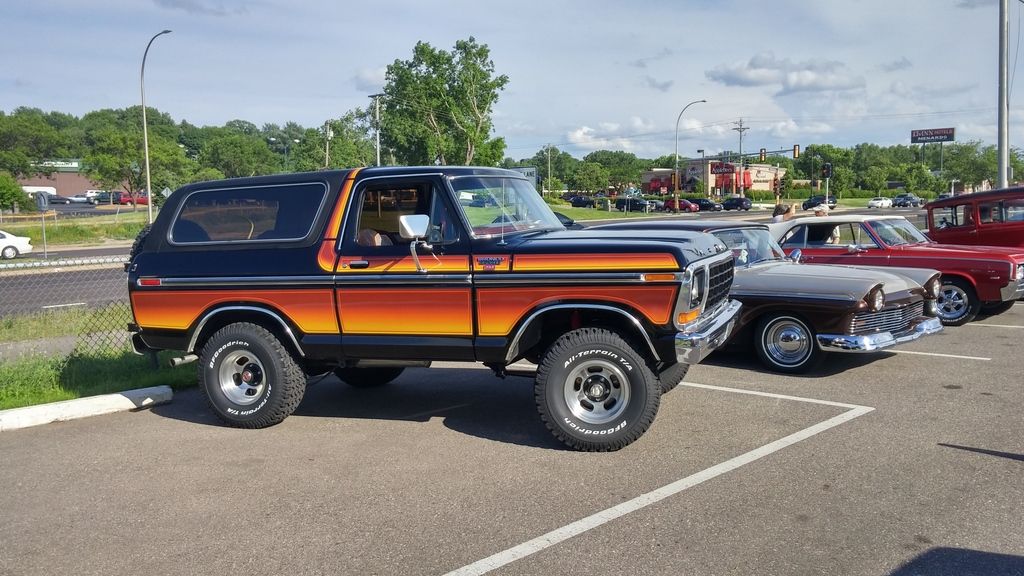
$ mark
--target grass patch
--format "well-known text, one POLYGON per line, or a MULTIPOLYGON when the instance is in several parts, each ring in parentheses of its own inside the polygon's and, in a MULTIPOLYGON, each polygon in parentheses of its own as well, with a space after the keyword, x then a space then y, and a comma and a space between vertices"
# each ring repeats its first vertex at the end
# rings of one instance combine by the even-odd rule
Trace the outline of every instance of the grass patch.
POLYGON ((8 409, 160 385, 168 385, 177 390, 196 385, 196 372, 194 368, 167 369, 166 362, 175 352, 163 352, 158 355, 161 367, 157 369, 153 368, 148 357, 139 356, 129 351, 117 350, 83 356, 74 355, 68 358, 32 356, 0 363, 0 409, 8 409))
POLYGON ((124 331, 128 323, 132 321, 130 309, 127 303, 120 302, 97 308, 68 308, 0 318, 0 342, 13 342, 37 339, 44 335, 48 338, 64 336, 83 335, 95 332, 124 331))
MULTIPOLYGON (((88 217, 47 219, 46 224, 47 246, 53 246, 63 244, 92 243, 100 243, 106 240, 133 240, 148 220, 148 215, 144 212, 88 217)), ((12 223, 5 222, 2 226, 5 231, 15 235, 30 237, 33 244, 42 247, 42 226, 39 220, 35 220, 12 223)))

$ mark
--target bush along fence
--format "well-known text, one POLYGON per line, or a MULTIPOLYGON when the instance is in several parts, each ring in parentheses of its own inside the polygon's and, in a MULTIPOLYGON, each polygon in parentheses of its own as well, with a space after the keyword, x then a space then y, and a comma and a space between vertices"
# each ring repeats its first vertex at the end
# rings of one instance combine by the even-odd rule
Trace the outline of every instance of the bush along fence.
POLYGON ((0 410, 9 408, 161 384, 185 384, 194 379, 192 371, 172 371, 166 368, 157 370, 156 358, 137 356, 131 351, 127 325, 132 320, 124 269, 125 257, 49 261, 29 260, 0 265, 0 410))

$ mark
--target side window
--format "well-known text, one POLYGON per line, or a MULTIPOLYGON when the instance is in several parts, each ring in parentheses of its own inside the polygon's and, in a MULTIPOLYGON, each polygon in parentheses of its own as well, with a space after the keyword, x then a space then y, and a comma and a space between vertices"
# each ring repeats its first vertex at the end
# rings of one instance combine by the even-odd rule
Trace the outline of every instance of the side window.
POLYGON ((171 227, 170 240, 176 244, 216 242, 285 241, 299 241, 308 237, 328 191, 323 183, 294 184, 203 190, 191 193, 183 203, 171 227))
POLYGON ((807 234, 806 243, 808 247, 822 247, 829 246, 835 243, 838 238, 838 230, 839 226, 835 224, 819 224, 807 227, 807 234))
POLYGON ((400 237, 400 216, 422 214, 430 216, 427 242, 433 244, 449 244, 458 242, 460 235, 456 221, 443 198, 443 193, 430 182, 403 182, 372 184, 361 192, 357 222, 351 233, 351 239, 356 245, 366 248, 382 248, 394 246, 404 246, 398 251, 407 253, 410 240, 400 237))
POLYGON ((1003 214, 1001 202, 984 202, 978 204, 979 220, 979 224, 984 224, 1003 223, 1003 214))
POLYGON ((807 227, 801 225, 791 229, 785 234, 782 236, 780 244, 785 248, 800 248, 804 247, 807 227))
POLYGON ((858 244, 857 235, 858 237, 859 225, 857 227, 852 223, 844 223, 837 227, 831 238, 831 244, 841 247, 858 244))
POLYGON ((1007 222, 1013 221, 1018 222, 1024 221, 1024 198, 1007 199, 1003 203, 1003 220, 1007 222))
POLYGON ((935 210, 934 215, 935 224, 937 228, 949 228, 965 226, 973 226, 972 208, 972 204, 962 204, 935 210))
POLYGON ((879 248, 878 244, 874 240, 868 231, 865 229, 863 223, 856 228, 856 238, 855 243, 863 248, 879 248))

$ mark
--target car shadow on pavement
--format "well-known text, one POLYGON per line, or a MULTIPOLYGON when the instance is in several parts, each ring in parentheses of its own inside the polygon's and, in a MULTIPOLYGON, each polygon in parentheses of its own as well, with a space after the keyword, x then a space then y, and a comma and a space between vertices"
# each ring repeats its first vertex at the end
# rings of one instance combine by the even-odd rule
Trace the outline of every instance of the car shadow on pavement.
MULTIPOLYGON (((969 549, 942 547, 930 548, 889 574, 889 576, 916 576, 920 575, 937 576, 986 576, 990 575, 1013 576, 1024 576, 1024 556, 1001 554, 969 549)), ((927 538, 919 536, 914 540, 919 544, 928 542, 927 538)))
MULTIPOLYGON (((303 400, 292 416, 322 418, 338 418, 426 422, 440 417, 447 428, 467 435, 505 443, 555 450, 567 449, 551 435, 539 418, 534 400, 532 379, 510 376, 500 380, 487 371, 476 369, 407 369, 397 380, 384 386, 373 388, 356 388, 343 383, 332 375, 321 379, 311 378, 303 400)), ((198 388, 176 393, 173 403, 155 407, 151 411, 166 418, 219 427, 226 426, 212 413, 198 388)))
MULTIPOLYGON (((817 379, 836 375, 848 370, 869 365, 873 363, 897 355, 892 352, 881 351, 864 354, 826 353, 819 364, 805 373, 786 375, 795 378, 817 379)), ((760 362, 753 350, 727 349, 712 354, 700 363, 704 364, 766 373, 779 374, 783 373, 771 371, 760 362)))

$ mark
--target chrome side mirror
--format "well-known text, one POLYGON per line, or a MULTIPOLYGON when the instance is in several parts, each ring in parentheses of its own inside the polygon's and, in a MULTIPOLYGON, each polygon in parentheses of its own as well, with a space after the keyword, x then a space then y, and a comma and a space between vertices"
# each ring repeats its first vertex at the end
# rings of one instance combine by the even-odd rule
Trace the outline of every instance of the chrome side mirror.
POLYGON ((424 273, 428 271, 422 266, 417 253, 417 248, 421 245, 429 250, 433 247, 424 240, 427 234, 429 227, 429 216, 421 214, 414 214, 412 215, 402 215, 399 220, 400 228, 400 237, 407 239, 412 239, 410 246, 410 252, 418 272, 424 273))
POLYGON ((790 260, 796 263, 800 263, 802 260, 802 253, 801 249, 797 248, 792 251, 789 256, 790 260))

